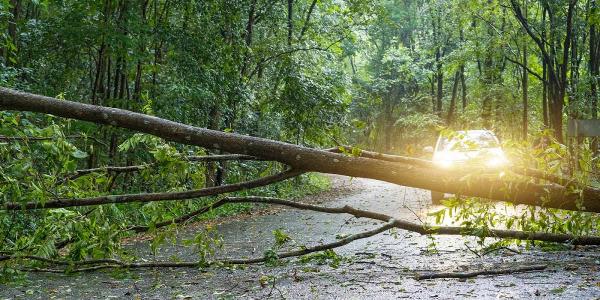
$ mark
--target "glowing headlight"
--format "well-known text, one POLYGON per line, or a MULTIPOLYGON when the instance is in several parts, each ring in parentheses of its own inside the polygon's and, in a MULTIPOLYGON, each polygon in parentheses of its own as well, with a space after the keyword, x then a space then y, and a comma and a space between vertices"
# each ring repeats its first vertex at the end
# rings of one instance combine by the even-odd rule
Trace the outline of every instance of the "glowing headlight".
POLYGON ((506 158, 505 158, 501 156, 497 156, 499 157, 494 157, 488 160, 486 164, 489 167, 499 167, 505 165, 507 162, 506 158))
POLYGON ((453 163, 453 161, 452 160, 444 159, 446 160, 440 160, 435 162, 442 167, 447 168, 451 167, 453 163))
POLYGON ((448 168, 452 166, 457 159, 457 155, 456 153, 448 152, 439 152, 434 158, 435 163, 444 168, 448 168))

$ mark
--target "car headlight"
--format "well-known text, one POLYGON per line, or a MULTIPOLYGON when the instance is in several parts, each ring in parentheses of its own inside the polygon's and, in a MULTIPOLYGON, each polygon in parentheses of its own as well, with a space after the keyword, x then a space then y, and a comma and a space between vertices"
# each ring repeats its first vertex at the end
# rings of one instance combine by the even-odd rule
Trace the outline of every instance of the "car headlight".
POLYGON ((443 160, 439 160, 435 162, 442 167, 447 168, 451 167, 452 166, 454 162, 453 160, 445 159, 443 160))
POLYGON ((486 164, 489 167, 499 167, 503 166, 507 164, 507 159, 501 156, 497 156, 489 159, 486 164))
POLYGON ((441 167, 446 168, 448 168, 452 166, 457 160, 457 156, 455 153, 449 152, 438 152, 434 157, 434 162, 441 167))

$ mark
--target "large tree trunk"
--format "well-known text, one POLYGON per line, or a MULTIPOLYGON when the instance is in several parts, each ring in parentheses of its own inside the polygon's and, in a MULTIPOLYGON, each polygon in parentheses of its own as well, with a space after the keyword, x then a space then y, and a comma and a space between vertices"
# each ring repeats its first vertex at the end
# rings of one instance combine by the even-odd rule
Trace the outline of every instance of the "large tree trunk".
POLYGON ((571 193, 564 186, 534 184, 529 182, 491 178, 487 176, 475 176, 465 181, 463 171, 448 171, 440 168, 426 167, 359 157, 353 157, 260 138, 194 127, 155 117, 119 109, 101 107, 20 92, 0 87, 0 109, 46 113, 58 116, 125 128, 157 136, 169 141, 221 150, 230 153, 245 154, 286 164, 297 170, 310 171, 376 179, 402 185, 450 193, 507 201, 517 204, 540 205, 555 208, 600 212, 600 190, 586 187, 579 193, 571 193))

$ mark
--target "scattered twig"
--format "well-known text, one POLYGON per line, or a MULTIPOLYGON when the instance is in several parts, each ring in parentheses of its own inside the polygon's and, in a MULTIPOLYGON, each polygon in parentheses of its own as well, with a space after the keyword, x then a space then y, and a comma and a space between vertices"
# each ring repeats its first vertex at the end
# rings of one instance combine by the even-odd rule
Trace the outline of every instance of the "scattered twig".
POLYGON ((475 277, 483 275, 498 275, 536 271, 545 270, 547 267, 547 265, 532 265, 530 266, 521 267, 513 268, 509 268, 489 270, 482 270, 466 272, 448 272, 432 273, 420 274, 415 277, 416 280, 422 280, 442 278, 458 278, 462 279, 475 277))
POLYGON ((517 254, 521 254, 522 253, 518 251, 510 248, 508 247, 503 247, 505 246, 501 247, 493 248, 483 252, 481 255, 482 256, 484 256, 497 251, 502 250, 506 250, 513 253, 517 254))

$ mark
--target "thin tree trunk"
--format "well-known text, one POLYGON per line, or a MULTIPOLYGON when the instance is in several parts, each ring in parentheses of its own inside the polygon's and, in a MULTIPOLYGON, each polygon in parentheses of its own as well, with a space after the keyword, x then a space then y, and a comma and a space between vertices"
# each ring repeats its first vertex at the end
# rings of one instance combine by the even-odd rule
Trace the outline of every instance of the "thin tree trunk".
POLYGON ((441 49, 438 47, 436 50, 436 80, 437 84, 436 103, 436 111, 437 114, 441 119, 442 115, 442 111, 443 107, 442 103, 443 97, 443 75, 441 57, 441 49))
POLYGON ((548 78, 547 65, 545 61, 542 62, 543 66, 543 75, 542 75, 544 79, 542 87, 542 105, 543 123, 546 128, 550 127, 549 126, 548 105, 548 83, 547 85, 548 78))
MULTIPOLYGON (((598 28, 596 24, 592 22, 590 25, 589 34, 589 69, 591 80, 590 92, 591 104, 591 115, 593 119, 598 119, 598 85, 600 78, 600 36, 598 28)), ((597 16, 599 12, 598 9, 596 0, 590 0, 590 16, 597 16)))
POLYGON ((523 58, 522 81, 522 97, 523 105, 522 128, 522 136, 523 140, 527 140, 528 130, 528 81, 527 60, 527 45, 528 44, 524 43, 523 52, 523 58))
POLYGON ((287 0, 287 13, 288 11, 287 18, 287 23, 288 35, 287 42, 288 46, 292 46, 293 30, 293 0, 287 0))
POLYGON ((453 120, 456 103, 457 94, 458 90, 458 87, 461 75, 460 70, 455 73, 455 74, 453 86, 452 93, 451 101, 449 106, 447 118, 447 125, 449 126, 452 124, 453 120))
POLYGON ((465 79, 465 70, 464 65, 461 65, 460 70, 461 75, 460 78, 461 83, 462 103, 462 111, 464 114, 467 104, 467 91, 465 79))
POLYGON ((299 39, 301 42, 303 38, 305 33, 309 26, 312 13, 313 12, 317 2, 317 0, 313 0, 309 8, 305 19, 304 24, 302 28, 300 34, 299 39))
MULTIPOLYGON (((22 4, 21 0, 11 0, 10 3, 12 7, 11 15, 12 15, 9 21, 8 26, 8 36, 12 44, 16 47, 18 52, 19 47, 18 46, 17 23, 19 22, 21 10, 21 4, 22 4)), ((9 50, 5 51, 6 59, 6 64, 10 66, 15 64, 13 60, 17 61, 16 60, 16 54, 14 57, 10 55, 14 55, 9 50)))

